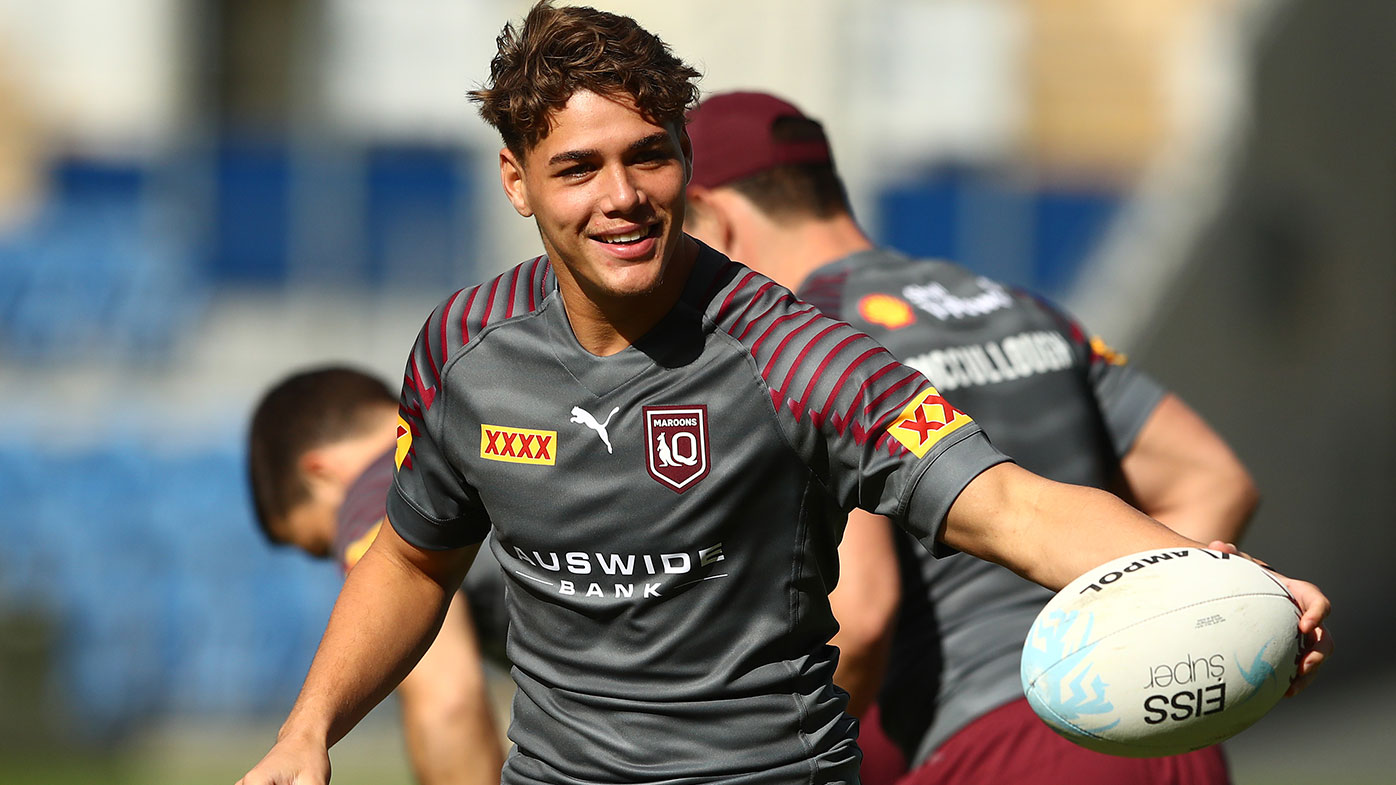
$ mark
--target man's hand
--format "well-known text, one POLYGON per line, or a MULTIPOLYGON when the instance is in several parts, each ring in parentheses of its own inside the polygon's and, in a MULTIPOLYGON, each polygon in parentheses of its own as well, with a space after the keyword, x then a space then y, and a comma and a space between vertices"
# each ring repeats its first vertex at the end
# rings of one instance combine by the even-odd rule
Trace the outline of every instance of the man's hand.
POLYGON ((1295 696, 1307 688, 1314 678, 1319 668, 1333 652, 1333 639, 1323 623, 1331 610, 1331 603, 1318 587, 1311 583, 1290 578, 1278 572, 1262 561, 1242 552, 1233 544, 1214 540, 1208 545, 1209 549, 1230 553, 1251 560, 1267 570, 1281 583, 1295 600, 1301 612, 1298 624, 1299 630, 1304 637, 1304 646, 1295 677, 1286 693, 1286 697, 1295 696))
POLYGON ((279 740, 261 761, 235 785, 329 785, 331 769, 327 747, 308 738, 288 737, 279 740))

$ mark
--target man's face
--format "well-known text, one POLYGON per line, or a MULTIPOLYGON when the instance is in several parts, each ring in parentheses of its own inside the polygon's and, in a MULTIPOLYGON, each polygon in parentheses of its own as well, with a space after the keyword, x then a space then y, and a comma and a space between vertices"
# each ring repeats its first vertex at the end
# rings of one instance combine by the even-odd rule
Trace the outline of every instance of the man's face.
POLYGON ((552 116, 553 130, 519 160, 507 149, 501 152, 501 177, 506 192, 519 214, 535 218, 549 258, 566 268, 559 277, 571 278, 589 299, 597 302, 649 293, 657 288, 682 239, 684 190, 689 171, 690 155, 686 136, 679 128, 656 125, 643 117, 628 98, 615 99, 584 91, 574 94, 565 106, 552 116))

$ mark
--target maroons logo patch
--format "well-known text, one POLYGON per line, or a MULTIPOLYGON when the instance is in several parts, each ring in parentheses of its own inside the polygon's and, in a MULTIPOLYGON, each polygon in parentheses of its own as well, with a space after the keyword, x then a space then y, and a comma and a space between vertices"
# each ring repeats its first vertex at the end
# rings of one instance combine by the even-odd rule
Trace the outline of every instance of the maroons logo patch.
POLYGON ((706 405, 687 406, 643 406, 647 470, 651 477, 678 493, 684 493, 709 473, 710 462, 706 405))
POLYGON ((936 389, 931 388, 914 399, 887 428, 887 432, 918 457, 924 457, 944 436, 973 421, 970 417, 956 409, 940 395, 936 389))

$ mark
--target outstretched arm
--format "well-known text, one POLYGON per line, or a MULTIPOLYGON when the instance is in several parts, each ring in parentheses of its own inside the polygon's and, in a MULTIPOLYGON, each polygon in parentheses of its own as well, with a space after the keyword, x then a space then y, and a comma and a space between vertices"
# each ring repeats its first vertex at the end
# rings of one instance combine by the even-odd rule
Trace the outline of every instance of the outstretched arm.
POLYGON ((1238 543, 1259 502, 1259 493, 1249 472, 1222 438, 1175 394, 1164 397, 1148 418, 1133 445, 1122 461, 1122 469, 1129 496, 1140 510, 1178 532, 1202 542, 1217 540, 1238 543))
POLYGON ((884 674, 896 614, 900 599, 900 580, 890 521, 883 516, 856 509, 849 514, 843 539, 839 547, 840 572, 838 584, 829 599, 840 629, 830 643, 840 649, 840 658, 834 678, 835 683, 850 694, 848 713, 860 717, 874 702, 884 674))
MULTIPOLYGON (((1111 494, 1095 489, 1052 482, 1008 462, 986 469, 963 489, 947 515, 939 537, 944 544, 1005 566, 1028 579, 1056 590, 1096 565, 1140 551, 1170 547, 1204 547, 1135 510, 1111 494)), ((1277 574, 1302 609, 1298 629, 1311 641, 1291 694, 1306 686, 1333 646, 1322 624, 1331 609, 1328 599, 1314 585, 1277 574)))
POLYGON ((1115 558, 1148 549, 1170 547, 1202 547, 1198 543, 1161 525, 1109 493, 1100 490, 1050 481, 1011 463, 1002 463, 985 470, 966 486, 949 509, 940 538, 946 545, 1007 567, 1026 578, 1055 591, 1089 569, 1115 558))
POLYGON ((384 526, 363 558, 348 575, 304 684, 272 750, 239 782, 243 785, 325 785, 330 779, 328 748, 342 737, 398 684, 427 649, 446 611, 449 598, 463 579, 478 546, 449 551, 424 551, 405 542, 391 526, 384 526))
POLYGON ((398 688, 408 747, 416 776, 421 785, 498 785, 503 761, 501 739, 492 709, 475 630, 465 595, 457 590, 434 642, 398 688))

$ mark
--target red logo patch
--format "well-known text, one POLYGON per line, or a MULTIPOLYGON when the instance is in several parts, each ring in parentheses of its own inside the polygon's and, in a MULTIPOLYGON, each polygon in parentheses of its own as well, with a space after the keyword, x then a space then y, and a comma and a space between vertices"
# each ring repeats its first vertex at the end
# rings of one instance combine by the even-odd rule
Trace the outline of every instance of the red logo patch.
POLYGON ((556 432, 482 424, 481 429, 480 456, 489 460, 538 465, 555 465, 556 432))
POLYGON ((924 457, 941 438, 971 422, 971 418, 953 407, 933 388, 929 388, 909 404, 887 428, 888 433, 918 457, 924 457))
POLYGON ((683 493, 708 474, 710 466, 706 406, 643 406, 647 470, 651 477, 678 493, 683 493))

